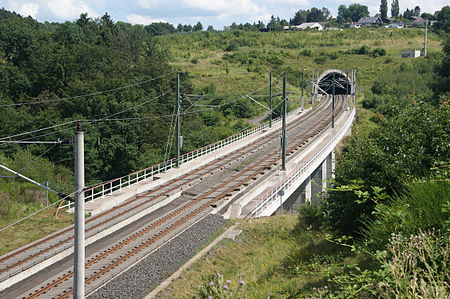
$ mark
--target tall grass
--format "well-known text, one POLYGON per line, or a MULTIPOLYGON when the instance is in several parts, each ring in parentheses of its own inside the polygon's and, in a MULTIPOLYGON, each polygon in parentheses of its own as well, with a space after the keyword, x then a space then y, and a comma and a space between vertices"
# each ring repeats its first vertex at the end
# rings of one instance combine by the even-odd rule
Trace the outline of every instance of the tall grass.
POLYGON ((448 181, 427 180, 411 182, 407 186, 407 191, 400 195, 395 196, 388 204, 378 204, 375 212, 376 216, 374 220, 367 221, 363 235, 365 235, 367 240, 367 246, 372 249, 383 249, 387 244, 392 234, 400 234, 404 236, 408 236, 416 234, 420 231, 425 231, 433 228, 442 229, 450 217, 450 211, 444 208, 450 203, 450 185, 448 181))

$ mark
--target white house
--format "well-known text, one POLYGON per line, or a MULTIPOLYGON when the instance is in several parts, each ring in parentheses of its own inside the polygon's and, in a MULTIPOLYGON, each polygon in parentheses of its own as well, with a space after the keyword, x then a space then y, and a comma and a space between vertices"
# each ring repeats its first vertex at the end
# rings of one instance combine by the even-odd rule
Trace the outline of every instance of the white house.
POLYGON ((403 23, 392 23, 384 27, 389 28, 397 28, 399 29, 404 28, 405 24, 403 23))
POLYGON ((361 28, 362 25, 358 23, 351 23, 350 25, 349 23, 349 28, 354 28, 358 29, 361 28))
POLYGON ((324 28, 324 26, 317 22, 312 22, 310 23, 302 23, 301 25, 293 26, 292 27, 300 30, 313 29, 317 29, 318 31, 322 31, 324 28))

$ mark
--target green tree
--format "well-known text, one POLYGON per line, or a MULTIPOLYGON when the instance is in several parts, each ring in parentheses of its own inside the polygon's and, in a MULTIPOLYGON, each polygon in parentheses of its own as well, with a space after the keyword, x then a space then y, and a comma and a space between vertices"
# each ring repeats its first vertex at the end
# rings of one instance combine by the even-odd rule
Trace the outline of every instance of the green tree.
POLYGON ((370 14, 367 6, 358 4, 351 4, 350 6, 349 4, 348 10, 349 16, 353 22, 357 22, 358 21, 362 18, 364 17, 368 17, 370 14))
POLYGON ((421 14, 421 10, 419 6, 417 6, 414 8, 414 12, 413 15, 416 16, 420 16, 421 14))
POLYGON ((173 25, 169 23, 160 22, 158 23, 153 23, 148 25, 144 27, 147 32, 152 36, 158 36, 167 34, 174 33, 176 30, 173 25))
POLYGON ((338 14, 336 20, 337 22, 341 24, 349 21, 350 19, 349 15, 349 11, 347 7, 344 5, 339 5, 338 10, 338 14))
POLYGON ((306 22, 307 21, 308 11, 306 10, 299 10, 293 15, 295 16, 291 19, 290 20, 290 25, 299 25, 306 22))
POLYGON ((203 26, 200 21, 198 22, 197 22, 196 26, 195 24, 192 30, 195 31, 201 31, 203 30, 203 26))
POLYGON ((330 11, 326 8, 324 7, 321 9, 314 7, 310 9, 307 16, 307 22, 321 22, 325 21, 329 18, 330 14, 330 11))
POLYGON ((379 10, 381 19, 384 20, 387 18, 388 8, 387 0, 381 0, 380 6, 379 10))
POLYGON ((436 15, 437 22, 434 25, 435 30, 439 32, 441 32, 450 33, 450 6, 444 6, 436 15))
POLYGON ((399 16, 400 12, 399 4, 399 0, 393 0, 392 4, 391 5, 391 17, 396 18, 399 16))
POLYGON ((348 8, 344 5, 340 5, 338 9, 338 11, 337 22, 342 24, 343 23, 353 21, 351 22, 356 22, 362 18, 364 17, 368 17, 369 15, 369 11, 367 6, 358 4, 351 4, 348 8))

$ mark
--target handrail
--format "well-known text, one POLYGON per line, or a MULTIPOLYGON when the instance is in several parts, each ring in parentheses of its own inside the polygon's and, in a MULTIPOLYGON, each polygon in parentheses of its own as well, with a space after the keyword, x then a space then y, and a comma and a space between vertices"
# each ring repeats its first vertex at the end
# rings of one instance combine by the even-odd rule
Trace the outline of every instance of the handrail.
POLYGON ((299 163, 297 167, 293 170, 294 174, 289 176, 289 177, 276 186, 265 192, 260 196, 260 203, 250 212, 244 218, 256 218, 260 217, 261 213, 257 213, 264 209, 275 201, 279 201, 279 197, 285 192, 281 192, 290 187, 298 178, 301 175, 315 162, 332 143, 336 141, 336 139, 340 140, 351 125, 353 121, 355 114, 355 109, 353 109, 349 117, 344 124, 337 134, 334 135, 310 160, 305 163, 299 163))
MULTIPOLYGON (((157 164, 129 174, 124 176, 106 181, 96 186, 90 187, 85 190, 85 202, 87 202, 101 198, 140 182, 153 177, 158 174, 163 173, 175 167, 176 158, 172 158, 157 164)), ((217 150, 263 130, 269 127, 269 121, 263 124, 252 128, 246 129, 236 134, 230 136, 226 138, 184 154, 180 156, 180 164, 185 163, 192 160, 217 150)), ((73 207, 73 202, 69 202, 61 207, 62 208, 69 209, 73 207)), ((274 123, 280 122, 281 118, 280 116, 271 121, 274 123)), ((289 116, 296 112, 299 109, 295 109, 287 114, 289 116)))

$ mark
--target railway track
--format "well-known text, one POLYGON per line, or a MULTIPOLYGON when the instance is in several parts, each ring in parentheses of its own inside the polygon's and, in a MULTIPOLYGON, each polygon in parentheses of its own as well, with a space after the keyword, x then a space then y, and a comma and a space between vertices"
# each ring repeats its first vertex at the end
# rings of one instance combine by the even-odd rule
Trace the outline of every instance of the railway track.
MULTIPOLYGON (((243 169, 231 175, 229 179, 200 194, 190 201, 163 215, 145 227, 110 246, 102 252, 88 258, 86 265, 86 284, 93 285, 103 276, 127 261, 142 254, 149 246, 164 242, 172 234, 179 232, 183 226, 198 219, 205 210, 244 186, 248 185, 250 180, 255 180, 258 176, 271 169, 280 158, 276 150, 272 150, 248 165, 243 169)), ((158 200, 163 200, 166 194, 191 186, 193 180, 201 180, 212 172, 220 170, 235 163, 244 156, 249 155, 277 139, 278 133, 274 132, 261 138, 230 154, 224 156, 203 167, 201 167, 140 195, 114 208, 96 216, 87 219, 86 234, 88 236, 118 222, 122 219, 140 211, 158 200)), ((40 259, 51 251, 57 252, 69 244, 73 237, 73 227, 68 228, 8 255, 0 258, 0 275, 12 269, 20 268, 40 259), (36 245, 41 248, 37 251, 33 249, 36 245)), ((329 110, 324 108, 328 102, 324 99, 319 106, 308 114, 292 122, 288 126, 289 146, 287 151, 288 155, 292 154, 303 146, 328 126, 331 119, 329 110), (298 129, 299 124, 307 126, 308 130, 299 134, 298 129)), ((56 298, 68 298, 72 295, 71 284, 72 271, 67 271, 37 289, 25 294, 22 298, 37 298, 41 296, 56 298)), ((342 110, 343 100, 338 100, 337 111, 342 110)))

